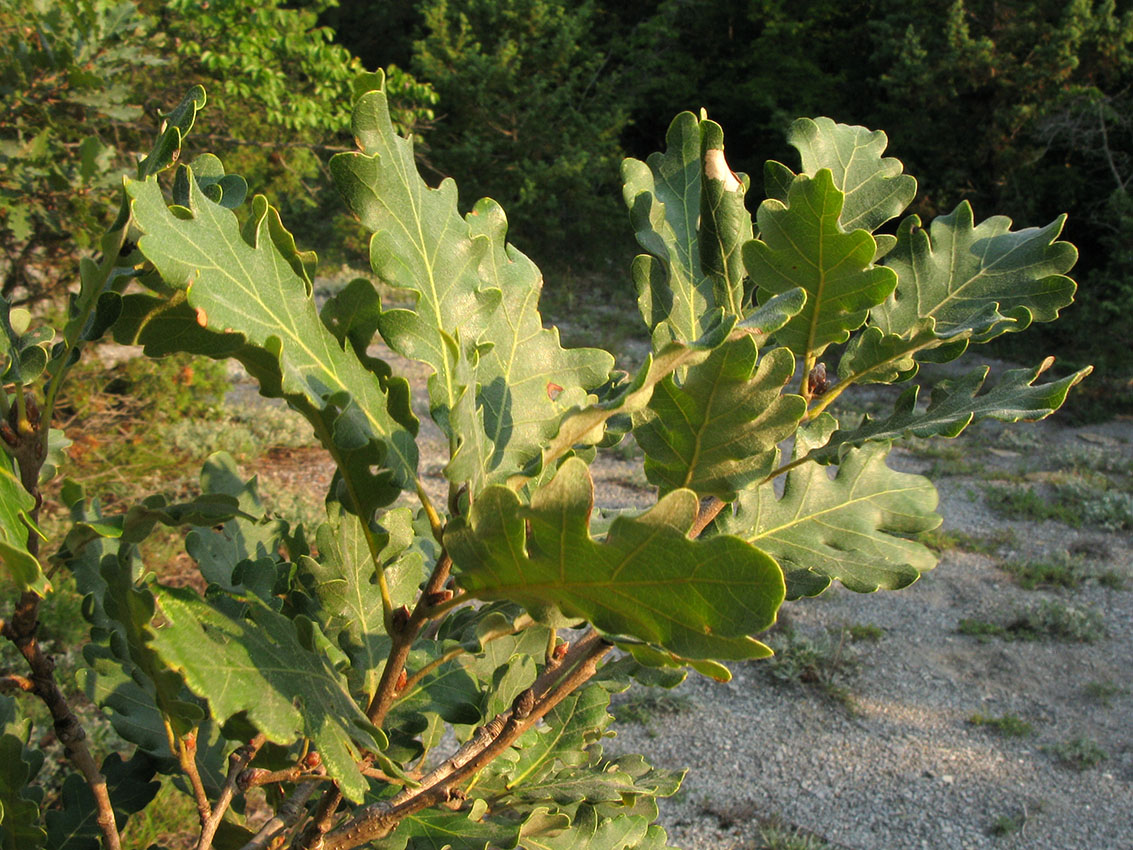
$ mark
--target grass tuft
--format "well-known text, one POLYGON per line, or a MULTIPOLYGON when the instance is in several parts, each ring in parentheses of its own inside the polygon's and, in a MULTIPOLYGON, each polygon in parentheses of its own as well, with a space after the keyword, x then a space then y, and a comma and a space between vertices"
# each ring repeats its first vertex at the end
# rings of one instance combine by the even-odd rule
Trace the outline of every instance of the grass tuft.
POLYGON ((1092 681, 1086 684, 1083 689, 1086 696, 1095 702, 1107 708, 1111 707, 1115 698, 1126 695, 1130 692, 1128 688, 1120 685, 1110 680, 1092 681))
POLYGON ((1005 625, 984 620, 967 618, 960 620, 957 629, 960 634, 975 637, 983 643, 993 638, 1024 641, 1057 640, 1071 642, 1094 643, 1104 638, 1106 632, 1101 614, 1091 609, 1069 606, 1057 601, 1045 601, 1018 614, 1005 625))
POLYGON ((969 717, 967 722, 971 725, 983 727, 995 732, 1001 736, 1018 738, 1030 736, 1034 731, 1031 724, 1014 715, 1005 715, 997 717, 975 713, 969 717))
POLYGON ((958 550, 975 554, 996 555, 1002 548, 1016 545, 1017 539, 1014 529, 1000 529, 989 535, 973 535, 959 531, 935 529, 918 535, 917 539, 925 545, 939 553, 952 550, 958 550))
POLYGON ((1079 736, 1059 743, 1043 746, 1043 751, 1053 755, 1062 766, 1079 771, 1095 766, 1108 758, 1108 754, 1092 739, 1085 736, 1079 736))

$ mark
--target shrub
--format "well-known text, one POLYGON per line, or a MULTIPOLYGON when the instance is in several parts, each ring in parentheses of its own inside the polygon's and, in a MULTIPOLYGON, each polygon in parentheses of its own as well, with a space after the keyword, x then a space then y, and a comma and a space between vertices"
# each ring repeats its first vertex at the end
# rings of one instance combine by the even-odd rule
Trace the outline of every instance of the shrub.
POLYGON ((730 664, 772 654, 758 636, 774 623, 782 601, 818 595, 834 582, 861 593, 908 586, 937 559, 916 537, 940 524, 932 483, 886 465, 891 442, 905 435, 954 437, 976 419, 1031 420, 1051 414, 1088 370, 1041 384, 1048 363, 1007 372, 988 390, 986 367, 936 387, 925 409, 912 382, 889 413, 843 428, 827 408, 857 384, 913 381, 920 362, 953 359, 971 345, 1054 318, 1071 297, 1074 248, 1057 240, 1061 222, 1014 232, 1002 217, 976 224, 966 204, 924 227, 911 215, 892 234, 874 233, 912 200, 916 182, 883 154, 885 135, 820 119, 793 126, 802 171, 769 162, 755 223, 744 205, 751 181, 727 167, 720 125, 687 112, 675 118, 663 153, 623 164, 624 195, 643 253, 632 268, 653 351, 633 375, 616 372, 606 351, 564 347, 536 310, 541 278, 533 263, 507 243, 504 211, 487 198, 460 217, 451 180, 430 189, 416 173, 411 143, 395 134, 379 76, 359 83, 352 117, 360 151, 336 155, 330 168, 349 206, 369 232, 374 276, 407 294, 410 306, 384 310, 372 280, 356 279, 319 308, 312 297, 315 254, 301 251, 263 196, 244 206, 243 184, 208 155, 181 164, 180 147, 205 99, 198 87, 169 115, 158 142, 127 182, 119 220, 82 267, 82 286, 57 330, 1 301, 0 558, 19 594, 2 628, 29 668, 0 677, 4 690, 40 697, 74 772, 46 799, 22 704, 1 698, 4 836, 21 846, 102 841, 110 848, 168 778, 194 801, 196 844, 348 848, 387 838, 400 846, 590 846, 609 830, 636 847, 664 845, 655 800, 676 792, 682 774, 602 752, 611 696, 633 682, 673 686, 690 670, 726 681, 730 664), (337 468, 318 527, 292 524, 266 510, 257 486, 222 452, 205 461, 199 497, 178 503, 157 495, 112 512, 72 481, 58 490, 72 523, 45 546, 37 528, 45 485, 63 461, 61 436, 51 425, 66 378, 85 347, 110 331, 157 357, 179 352, 240 361, 267 397, 280 398, 304 417, 337 468), (123 743, 100 760, 55 677, 38 623, 60 575, 74 580, 88 627, 78 681, 123 743), (649 510, 594 513, 590 460, 631 430, 658 500, 649 510), (407 381, 367 350, 377 332, 396 352, 429 365, 428 410, 449 444, 445 491, 430 491, 418 471, 417 425, 407 381), (143 544, 158 525, 181 529, 205 593, 156 581, 143 544), (263 786, 270 819, 249 821, 248 793, 263 786))

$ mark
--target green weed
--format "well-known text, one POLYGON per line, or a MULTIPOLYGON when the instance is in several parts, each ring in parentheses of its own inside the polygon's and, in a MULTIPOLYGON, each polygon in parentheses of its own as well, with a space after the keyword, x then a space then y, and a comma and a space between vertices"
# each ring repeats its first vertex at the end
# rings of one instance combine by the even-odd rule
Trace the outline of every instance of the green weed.
POLYGON ((1114 571, 1094 572, 1085 567, 1081 561, 1065 554, 1046 561, 1007 562, 1000 564, 1000 568, 1012 575, 1019 586, 1027 590, 1046 588, 1077 589, 1086 582, 1092 580, 1112 589, 1122 589, 1124 585, 1124 578, 1114 571))
POLYGON ((1014 619, 1007 627, 1007 631, 1020 640, 1037 640, 1050 639, 1077 642, 1092 643, 1102 639, 1106 634, 1102 615, 1095 610, 1066 605, 1056 601, 1045 601, 1037 606, 1028 609, 1014 619))
POLYGON ((955 476, 974 476, 983 474, 986 470, 985 466, 970 459, 970 457, 959 459, 939 459, 933 462, 929 469, 925 474, 931 478, 955 476))
POLYGON ((1114 699, 1129 693, 1129 689, 1117 684, 1110 680, 1092 681, 1086 684, 1083 689, 1086 696, 1101 705, 1107 708, 1111 707, 1114 699))
POLYGON ((1006 628, 1001 625, 982 620, 970 618, 964 618, 959 621, 957 628, 958 633, 976 638, 981 642, 986 642, 992 638, 1009 638, 1006 628))
POLYGON ((994 837, 1006 837, 1021 832, 1027 821, 1025 813, 1017 815, 1001 815, 996 818, 988 828, 988 834, 994 837))
POLYGON ((938 552, 953 550, 959 550, 976 554, 993 555, 1003 548, 1014 545, 1018 540, 1013 529, 1000 529, 988 535, 973 535, 958 531, 936 529, 922 534, 916 539, 938 552))
POLYGON ((797 828, 787 827, 774 823, 760 827, 758 841, 750 850, 829 850, 831 845, 817 836, 802 831, 797 828))
POLYGON ((847 627, 847 631, 850 638, 855 641, 872 642, 878 642, 884 635, 884 629, 874 624, 854 624, 847 627))
POLYGON ((1124 576, 1117 572, 1112 570, 1108 570, 1097 574, 1094 577, 1097 582, 1103 586, 1113 590, 1124 590, 1126 585, 1126 581, 1124 576))
POLYGON ((971 447, 957 440, 944 440, 928 438, 912 438, 902 445, 901 447, 918 458, 954 461, 959 461, 971 458, 972 454, 971 447))
POLYGON ((1133 529, 1133 494, 1084 481, 1079 478, 1055 484, 1050 495, 1042 496, 1033 486, 991 485, 984 490, 987 505, 1007 517, 1040 522, 1054 520, 1076 528, 1084 524, 1095 525, 1113 531, 1133 529))
POLYGON ((1102 639, 1106 633, 1102 616, 1094 610, 1071 606, 1055 601, 1045 601, 1018 614, 1005 625, 978 619, 965 618, 959 621, 957 629, 960 634, 975 637, 982 642, 995 638, 1026 641, 1051 640, 1091 643, 1102 639))
POLYGON ((659 692, 655 689, 650 689, 639 692, 635 689, 624 699, 611 706, 610 712, 618 723, 635 723, 643 726, 650 737, 654 736, 653 723, 663 717, 669 717, 682 714, 695 709, 697 704, 689 697, 665 691, 659 692))
POLYGON ((1079 527, 1083 524, 1080 512, 1071 506, 1057 500, 1041 497, 1033 487, 1023 487, 1012 485, 991 485, 984 489, 985 499, 990 508, 1009 518, 1040 522, 1052 520, 1061 522, 1072 527, 1079 527))
POLYGON ((1018 429, 1003 429, 996 439, 997 445, 1002 448, 1018 451, 1028 451, 1040 448, 1042 444, 1042 440, 1038 433, 1032 429, 1028 430, 1018 429))
POLYGON ((776 653, 762 667, 770 676, 778 681, 811 687, 852 712, 856 710, 851 692, 844 682, 855 674, 860 664, 848 645, 849 631, 844 629, 812 637, 803 635, 790 628, 784 628, 766 641, 776 653))
POLYGON ((1005 715, 997 717, 975 713, 969 717, 967 722, 972 725, 984 727, 1005 737, 1026 737, 1032 735, 1034 730, 1031 724, 1014 715, 1005 715))
POLYGON ((1000 568, 1012 575, 1019 586, 1030 591, 1040 587, 1055 587, 1069 589, 1077 589, 1088 578, 1088 574, 1083 568, 1081 563, 1066 557, 1056 558, 1050 561, 1034 561, 1020 562, 1010 561, 1000 564, 1000 568))
POLYGON ((1126 475, 1133 475, 1133 458, 1128 457, 1116 451, 1108 451, 1092 446, 1088 447, 1077 448, 1058 454, 1054 461, 1056 468, 1074 470, 1087 470, 1109 474, 1126 475))
POLYGON ((1044 746, 1043 751, 1053 755, 1062 766, 1081 771, 1096 765, 1108 758, 1108 754, 1093 739, 1083 736, 1079 736, 1063 742, 1044 746))

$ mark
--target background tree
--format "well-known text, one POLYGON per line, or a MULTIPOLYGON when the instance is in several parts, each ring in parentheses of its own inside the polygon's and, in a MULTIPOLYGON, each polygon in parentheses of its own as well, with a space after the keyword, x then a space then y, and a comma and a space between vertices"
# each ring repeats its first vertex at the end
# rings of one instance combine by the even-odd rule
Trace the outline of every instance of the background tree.
MULTIPOLYGON (((341 206, 322 170, 331 153, 348 147, 352 81, 363 69, 359 60, 333 40, 333 31, 317 25, 316 14, 325 4, 305 9, 281 8, 280 1, 153 2, 0 0, 0 153, 6 166, 0 174, 0 254, 4 297, 16 304, 58 295, 76 280, 77 252, 87 247, 84 234, 99 231, 127 160, 136 158, 156 116, 171 107, 180 93, 193 84, 206 83, 215 98, 201 142, 219 152, 257 188, 262 188, 299 219, 300 238, 309 244, 323 238, 341 206), (165 87, 157 94, 152 85, 152 69, 160 67, 165 87)), ((401 132, 411 133, 431 119, 436 93, 404 71, 394 69, 386 76, 393 101, 393 119, 401 132)))
POLYGON ((519 247, 545 245, 541 253, 547 257, 549 247, 564 264, 593 266, 593 258, 610 252, 612 224, 623 218, 616 205, 618 168, 623 155, 619 140, 629 118, 628 106, 618 89, 619 75, 607 69, 611 45, 598 42, 596 4, 545 0, 430 0, 422 5, 423 36, 414 43, 413 70, 433 85, 440 96, 440 117, 429 136, 428 163, 437 173, 459 177, 465 206, 489 195, 514 213, 513 235, 519 247))
POLYGON ((3 274, 2 296, 14 304, 37 300, 56 291, 73 277, 76 250, 88 249, 87 234, 97 232, 129 151, 137 149, 145 117, 141 100, 131 91, 131 83, 141 72, 163 63, 148 47, 152 24, 130 4, 60 2, 50 3, 39 0, 1 0, 0 5, 0 179, 0 262, 3 274))
POLYGON ((752 152, 752 161, 732 163, 738 170, 755 169, 762 158, 787 159, 786 128, 796 113, 834 115, 842 122, 887 127, 893 150, 906 157, 927 188, 913 206, 924 217, 947 211, 967 199, 977 211, 998 209, 1017 220, 1046 220, 1069 208, 1068 234, 1082 249, 1083 298, 1056 331, 1058 347, 1080 350, 1084 340, 1102 340, 1107 350, 1084 352, 1082 358, 1119 359, 1131 348, 1129 337, 1095 333, 1127 310, 1133 297, 1120 250, 1130 242, 1128 189, 1133 143, 1129 122, 1133 84, 1133 5, 1126 0, 936 0, 915 4, 884 0, 790 4, 782 0, 651 0, 488 4, 461 0, 436 0, 414 9, 401 2, 384 4, 391 17, 371 14, 370 4, 347 0, 326 20, 378 20, 381 42, 364 26, 343 27, 339 35, 371 65, 404 61, 440 91, 442 119, 428 141, 445 154, 430 154, 433 166, 466 186, 466 205, 483 193, 519 204, 543 204, 558 222, 536 235, 515 234, 540 260, 586 243, 590 257, 603 256, 584 228, 607 220, 577 200, 592 197, 584 182, 572 182, 572 162, 613 160, 618 152, 644 157, 666 130, 657 117, 702 106, 729 128, 732 149, 752 152), (575 62, 596 73, 582 108, 571 111, 575 62), (483 179, 503 158, 512 166, 491 184, 483 179))

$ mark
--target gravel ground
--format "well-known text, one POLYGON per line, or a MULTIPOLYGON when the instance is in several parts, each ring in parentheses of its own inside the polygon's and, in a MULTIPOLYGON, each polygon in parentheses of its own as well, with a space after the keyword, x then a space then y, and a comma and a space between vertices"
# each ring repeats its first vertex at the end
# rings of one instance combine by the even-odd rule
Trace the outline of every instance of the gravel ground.
MULTIPOLYGON (((642 751, 658 766, 689 769, 684 791, 662 805, 662 821, 673 845, 690 850, 757 848, 760 825, 776 820, 798 827, 838 848, 869 850, 1008 848, 1054 850, 1133 847, 1133 542, 1129 534, 1002 520, 985 507, 974 478, 946 478, 938 482, 945 528, 985 537, 1010 528, 1016 540, 991 556, 951 550, 937 568, 905 591, 859 595, 837 588, 817 599, 786 604, 782 616, 796 632, 818 634, 856 624, 873 624, 883 630, 877 642, 854 642, 847 648, 859 665, 839 682, 848 690, 848 706, 803 683, 782 682, 768 675, 767 661, 738 666, 733 681, 723 685, 693 675, 678 690, 695 708, 659 715, 654 723, 621 725, 610 751, 642 751), (1107 636, 1098 642, 980 640, 956 632, 962 617, 1001 621, 1045 598, 1096 610, 1103 615, 1107 636), (1090 581, 1075 591, 1025 591, 995 565, 1000 561, 1046 558, 1067 551, 1085 553, 1096 570, 1112 570, 1125 579, 1125 590, 1090 581), (1107 757, 1081 771, 1064 765, 1049 749, 1081 737, 1094 741, 1107 757), (968 722, 973 715, 1016 717, 1032 725, 1033 734, 1015 739, 968 722), (1090 695, 1099 683, 1113 683, 1123 692, 1105 700, 1090 695)), ((1075 430, 1050 421, 1037 424, 1044 452, 1064 452, 1085 444, 1082 436, 1130 457, 1133 424, 1127 421, 1075 430)), ((893 465, 922 472, 928 463, 903 453, 893 465)))

